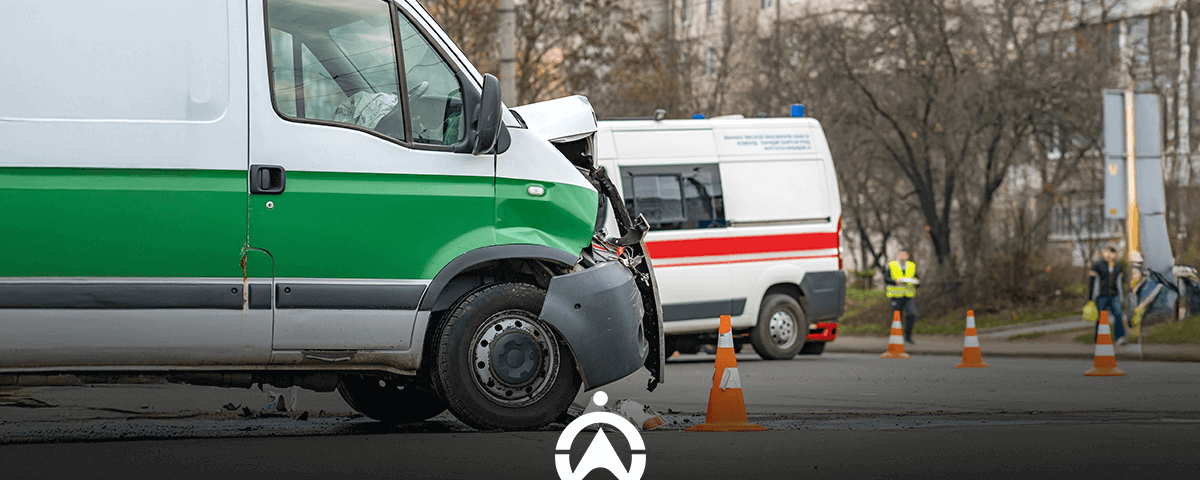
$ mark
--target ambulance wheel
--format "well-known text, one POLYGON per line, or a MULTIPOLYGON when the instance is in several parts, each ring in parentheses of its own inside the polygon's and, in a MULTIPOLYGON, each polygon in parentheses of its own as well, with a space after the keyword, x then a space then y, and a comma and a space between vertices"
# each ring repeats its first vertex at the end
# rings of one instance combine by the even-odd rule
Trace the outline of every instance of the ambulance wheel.
POLYGON ((750 339, 754 349, 765 360, 787 360, 796 356, 803 346, 806 335, 800 336, 808 331, 807 319, 799 303, 793 297, 783 294, 770 294, 765 297, 760 308, 758 323, 750 333, 750 339))
POLYGON ((347 374, 340 377, 338 391, 350 407, 369 418, 385 423, 394 424, 420 422, 436 416, 445 411, 446 407, 435 392, 430 389, 411 384, 407 384, 377 376, 347 374))
POLYGON ((803 346, 800 352, 800 355, 818 355, 822 354, 825 347, 825 342, 806 342, 803 346))
POLYGON ((484 288, 471 294, 452 309, 435 334, 436 350, 432 367, 433 384, 451 412, 461 421, 480 430, 522 430, 542 427, 561 418, 573 401, 583 382, 569 349, 554 330, 538 318, 547 292, 534 286, 521 283, 503 283, 484 288))

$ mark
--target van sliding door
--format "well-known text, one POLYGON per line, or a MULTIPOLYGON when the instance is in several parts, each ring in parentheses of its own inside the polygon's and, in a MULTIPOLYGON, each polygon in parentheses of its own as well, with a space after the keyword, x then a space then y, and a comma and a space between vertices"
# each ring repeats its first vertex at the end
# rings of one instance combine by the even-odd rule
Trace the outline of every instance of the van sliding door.
POLYGON ((121 2, 6 2, 0 20, 0 42, 7 46, 0 84, 0 174, 0 252, 0 367, 16 363, 25 368, 83 364, 98 368, 185 366, 266 362, 269 355, 271 313, 243 309, 248 299, 240 263, 246 234, 245 168, 247 153, 245 10, 223 0, 185 1, 133 0, 121 2))

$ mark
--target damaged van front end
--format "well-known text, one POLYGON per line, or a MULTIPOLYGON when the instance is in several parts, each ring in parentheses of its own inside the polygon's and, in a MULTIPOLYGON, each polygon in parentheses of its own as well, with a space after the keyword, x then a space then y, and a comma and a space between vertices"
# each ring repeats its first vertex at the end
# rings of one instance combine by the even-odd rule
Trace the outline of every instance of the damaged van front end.
POLYGON ((599 196, 594 233, 591 245, 583 250, 578 264, 571 273, 552 278, 540 318, 558 331, 570 347, 588 391, 624 378, 644 366, 651 375, 647 388, 652 391, 665 380, 662 311, 655 275, 643 240, 650 227, 643 217, 631 218, 618 191, 603 169, 598 167, 594 159, 597 125, 594 112, 585 97, 568 97, 561 99, 512 109, 521 124, 551 142, 595 188, 599 196), (618 231, 612 236, 604 227, 610 208, 617 219, 618 231))

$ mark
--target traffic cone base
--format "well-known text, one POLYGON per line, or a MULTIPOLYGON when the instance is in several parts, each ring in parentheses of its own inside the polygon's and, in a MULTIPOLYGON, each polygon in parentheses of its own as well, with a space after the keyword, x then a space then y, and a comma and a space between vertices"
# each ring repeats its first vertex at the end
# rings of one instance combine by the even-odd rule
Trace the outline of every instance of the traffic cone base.
POLYGON ((911 355, 907 354, 904 349, 904 343, 902 327, 900 321, 900 311, 894 311, 893 319, 887 352, 880 355, 881 359, 911 359, 911 355))
POLYGON ((1114 348, 1112 342, 1111 330, 1108 321, 1107 311, 1100 312, 1099 324, 1097 328, 1097 337, 1094 361, 1094 367, 1085 372, 1085 376, 1102 376, 1106 377, 1125 376, 1126 372, 1117 367, 1114 348))
POLYGON ((968 315, 964 343, 963 360, 956 368, 988 368, 988 365, 982 361, 982 356, 975 324, 975 317, 973 311, 969 311, 968 315))
POLYGON ((688 428, 688 431, 722 432, 743 431, 766 431, 766 427, 750 423, 746 411, 734 349, 730 316, 722 316, 715 364, 715 368, 705 423, 688 428))
POLYGON ((716 424, 706 423, 688 428, 687 431, 700 432, 729 432, 752 431, 766 431, 769 429, 759 425, 745 422, 739 423, 726 423, 716 424))
POLYGON ((1123 370, 1117 367, 1107 368, 1096 368, 1094 367, 1085 372, 1085 376, 1124 376, 1127 374, 1123 370))
POLYGON ((747 431, 767 431, 766 427, 750 423, 745 411, 743 394, 740 388, 724 390, 718 387, 710 389, 710 400, 708 413, 705 424, 696 425, 687 429, 689 431, 722 432, 747 431))

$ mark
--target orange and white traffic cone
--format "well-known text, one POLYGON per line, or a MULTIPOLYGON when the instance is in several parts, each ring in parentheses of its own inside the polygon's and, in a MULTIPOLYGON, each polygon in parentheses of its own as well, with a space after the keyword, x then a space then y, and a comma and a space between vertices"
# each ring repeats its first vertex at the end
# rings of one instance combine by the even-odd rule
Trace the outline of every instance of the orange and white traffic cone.
POLYGON ((1110 327, 1108 320, 1108 311, 1102 311, 1100 314, 1096 343, 1094 362, 1094 367, 1085 373, 1086 376, 1126 376, 1125 372, 1117 367, 1110 327))
POLYGON ((734 347, 730 316, 722 316, 721 320, 713 380, 705 423, 686 429, 690 431, 727 432, 734 431, 766 431, 766 427, 749 423, 740 382, 734 347))
POLYGON ((976 329, 974 311, 968 311, 962 362, 956 368, 986 368, 989 366, 982 361, 981 351, 976 329))
POLYGON ((901 320, 901 315, 900 311, 895 311, 893 319, 888 347, 888 352, 881 354, 881 358, 890 359, 909 359, 912 357, 904 351, 904 341, 901 320))

